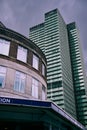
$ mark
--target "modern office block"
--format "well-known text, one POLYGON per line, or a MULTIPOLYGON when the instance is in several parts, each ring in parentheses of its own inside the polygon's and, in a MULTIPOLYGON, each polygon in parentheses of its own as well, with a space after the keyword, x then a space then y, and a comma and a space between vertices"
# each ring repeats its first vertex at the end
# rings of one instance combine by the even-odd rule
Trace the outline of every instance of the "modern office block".
POLYGON ((45 48, 44 37, 44 23, 43 23, 39 24, 39 25, 34 27, 30 29, 31 33, 31 37, 32 37, 34 43, 35 43, 40 47, 43 52, 45 52, 45 48), (36 32, 36 30, 37 30, 37 31, 36 32), (39 42, 38 43, 38 41, 39 41, 39 42))
POLYGON ((72 23, 67 25, 69 38, 70 53, 71 59, 72 69, 73 77, 74 89, 75 91, 76 103, 77 117, 81 123, 82 122, 85 125, 87 126, 87 85, 85 72, 84 63, 82 52, 81 46, 80 42, 78 29, 76 25, 76 23, 72 23))
POLYGON ((47 60, 47 89, 48 87, 47 93, 47 97, 53 101, 62 108, 74 117, 76 118, 87 127, 87 89, 86 91, 87 86, 85 73, 84 66, 84 62, 81 50, 80 43, 80 39, 78 33, 77 28, 75 23, 73 23, 66 25, 60 13, 60 12, 56 9, 49 12, 45 13, 45 20, 43 24, 43 31, 42 29, 43 34, 43 38, 41 35, 42 34, 39 30, 40 30, 40 26, 41 24, 38 25, 30 28, 29 38, 32 40, 42 49, 46 56, 47 60), (41 36, 43 40, 42 43, 43 47, 42 45, 41 47, 41 36), (38 36, 40 39, 40 41, 37 37, 36 34, 38 34, 38 36))
POLYGON ((45 17, 44 28, 42 32, 44 31, 44 33, 43 38, 42 35, 40 34, 42 34, 39 30, 43 29, 42 28, 40 25, 30 28, 30 39, 34 41, 39 47, 41 47, 42 50, 46 50, 44 52, 46 56, 47 60, 47 82, 48 88, 47 93, 48 99, 50 99, 53 101, 62 108, 69 113, 74 117, 76 118, 76 114, 75 103, 74 91, 72 77, 71 65, 69 51, 69 45, 68 41, 67 28, 65 23, 63 19, 57 9, 54 10, 49 12, 45 14, 45 17), (42 43, 40 42, 42 41, 37 38, 39 37, 41 40, 41 36, 42 37, 43 41, 42 43), (40 46, 41 44, 44 45, 43 47, 40 46), (38 37, 37 34, 39 35, 38 37), (35 38, 36 36, 36 39, 35 38), (36 40, 36 43, 35 41, 36 40))

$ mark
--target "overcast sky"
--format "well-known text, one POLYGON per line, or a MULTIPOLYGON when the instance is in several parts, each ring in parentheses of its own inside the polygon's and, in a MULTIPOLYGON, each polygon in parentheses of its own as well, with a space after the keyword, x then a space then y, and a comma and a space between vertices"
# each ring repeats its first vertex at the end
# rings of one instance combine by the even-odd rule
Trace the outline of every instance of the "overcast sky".
POLYGON ((58 8, 60 12, 66 23, 69 23, 75 21, 77 23, 80 33, 80 37, 83 54, 85 62, 86 67, 87 69, 87 0, 0 0, 0 19, 6 27, 18 32, 28 37, 29 33, 29 28, 37 24, 44 22, 44 14, 49 11, 54 10, 52 9, 58 8))

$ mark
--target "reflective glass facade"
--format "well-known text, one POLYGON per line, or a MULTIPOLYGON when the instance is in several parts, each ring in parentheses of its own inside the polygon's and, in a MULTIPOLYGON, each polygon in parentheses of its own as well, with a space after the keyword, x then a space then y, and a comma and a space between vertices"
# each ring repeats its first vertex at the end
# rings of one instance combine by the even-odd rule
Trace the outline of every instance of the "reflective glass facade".
POLYGON ((30 31, 30 39, 32 40, 42 49, 46 56, 47 60, 47 76, 48 92, 47 90, 48 99, 50 99, 66 111, 72 115, 76 118, 75 104, 74 93, 72 77, 71 68, 70 57, 69 52, 69 48, 67 32, 66 24, 65 23, 57 9, 54 10, 49 12, 45 14, 45 21, 44 23, 31 28, 30 31), (43 32, 43 37, 42 35, 43 32), (42 29, 42 33, 41 31, 42 29), (42 43, 42 47, 41 45, 42 43))
POLYGON ((84 67, 84 65, 83 62, 84 64, 82 53, 80 42, 78 30, 75 23, 72 23, 67 25, 68 29, 69 38, 70 52, 71 58, 72 68, 74 85, 75 91, 76 103, 77 117, 81 123, 82 123, 87 126, 87 89, 86 91, 87 87, 86 78, 84 67))
POLYGON ((42 49, 46 56, 47 60, 47 80, 48 88, 47 93, 48 99, 50 99, 74 117, 78 119, 82 124, 86 125, 87 123, 87 103, 86 88, 86 84, 84 68, 84 64, 82 55, 81 48, 79 44, 80 42, 78 32, 75 23, 73 23, 66 25, 66 24, 60 14, 60 12, 56 9, 45 14, 45 20, 43 24, 43 28, 39 26, 42 24, 30 28, 30 32, 29 36, 32 41, 33 39, 35 43, 42 49), (41 44, 41 37, 42 39, 42 47, 41 44), (37 34, 40 35, 37 37, 36 33, 37 34), (40 32, 41 30, 42 29, 42 33, 40 32), (43 32, 43 36, 41 35, 43 32), (38 39, 39 36, 40 40, 38 39))
POLYGON ((44 23, 43 23, 39 24, 39 25, 34 27, 30 29, 31 36, 30 36, 33 42, 37 44, 42 50, 44 52, 45 52, 45 48, 44 35, 44 23), (36 32, 36 30, 37 30, 37 31, 36 32), (39 42, 38 43, 38 41, 39 41, 39 42))
POLYGON ((47 60, 47 74, 48 92, 48 98, 55 102, 55 103, 61 107, 66 111, 75 117, 76 116, 75 109, 75 103, 73 90, 72 77, 71 68, 69 52, 68 40, 67 31, 66 25, 60 14, 59 15, 58 10, 53 10, 55 11, 51 11, 45 14, 45 53, 47 60), (54 69, 56 70, 51 70, 54 69), (50 55, 50 59, 49 57, 50 55), (55 55, 57 56, 54 56, 55 55))

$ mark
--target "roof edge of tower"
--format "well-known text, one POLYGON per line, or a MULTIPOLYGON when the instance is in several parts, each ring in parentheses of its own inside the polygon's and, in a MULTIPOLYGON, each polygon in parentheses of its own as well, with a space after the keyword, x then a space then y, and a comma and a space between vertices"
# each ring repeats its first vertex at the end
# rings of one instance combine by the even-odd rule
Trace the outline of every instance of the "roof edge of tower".
POLYGON ((6 27, 0 20, 0 27, 6 28, 6 27))
POLYGON ((54 12, 57 12, 59 10, 56 8, 52 10, 47 12, 47 13, 44 14, 47 15, 54 12))

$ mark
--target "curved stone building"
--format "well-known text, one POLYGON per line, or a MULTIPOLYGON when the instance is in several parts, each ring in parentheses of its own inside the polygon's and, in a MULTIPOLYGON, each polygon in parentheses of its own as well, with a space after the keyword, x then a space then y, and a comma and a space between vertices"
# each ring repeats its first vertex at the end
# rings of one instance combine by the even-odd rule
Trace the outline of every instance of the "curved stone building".
POLYGON ((45 100, 46 98, 46 91, 47 87, 46 78, 46 59, 44 55, 40 49, 31 41, 27 38, 20 34, 7 28, 1 23, 0 24, 0 96, 23 99, 32 99, 45 100))
POLYGON ((54 103, 50 101, 47 101, 46 90, 47 90, 46 75, 46 60, 44 55, 40 49, 30 40, 22 35, 5 27, 1 22, 0 25, 0 130, 26 130, 24 129, 32 130, 36 129, 37 130, 87 130, 84 126, 58 106, 54 103))

